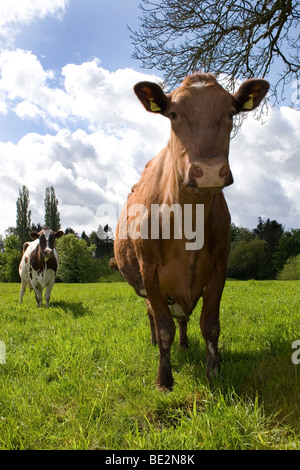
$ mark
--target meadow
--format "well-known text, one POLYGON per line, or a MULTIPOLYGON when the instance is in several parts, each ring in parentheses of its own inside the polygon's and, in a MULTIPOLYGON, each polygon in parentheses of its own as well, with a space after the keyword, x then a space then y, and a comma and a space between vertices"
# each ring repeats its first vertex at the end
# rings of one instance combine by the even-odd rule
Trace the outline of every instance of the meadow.
POLYGON ((201 300, 192 315, 188 326, 189 350, 183 351, 178 350, 178 333, 172 347, 172 363, 175 383, 172 391, 164 393, 154 388, 158 362, 158 349, 150 344, 150 333, 144 300, 136 296, 132 288, 123 282, 88 284, 56 284, 53 289, 50 308, 37 308, 33 293, 25 292, 23 303, 19 304, 19 284, 0 284, 0 340, 5 346, 5 358, 0 365, 0 449, 47 449, 174 450, 231 449, 235 450, 262 449, 300 449, 299 437, 300 427, 300 366, 292 362, 292 342, 300 339, 300 281, 228 281, 223 294, 220 317, 221 325, 220 347, 221 363, 221 377, 209 383, 205 376, 205 345, 199 329, 201 300))

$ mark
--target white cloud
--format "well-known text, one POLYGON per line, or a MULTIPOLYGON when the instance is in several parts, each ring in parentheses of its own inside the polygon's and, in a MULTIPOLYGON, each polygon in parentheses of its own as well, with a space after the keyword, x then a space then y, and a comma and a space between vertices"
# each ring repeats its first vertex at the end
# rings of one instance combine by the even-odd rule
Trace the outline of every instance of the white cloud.
POLYGON ((97 211, 100 205, 109 203, 114 205, 117 214, 119 206, 123 204, 131 187, 139 179, 139 174, 135 166, 142 167, 157 152, 157 148, 165 144, 164 140, 145 144, 143 135, 132 129, 128 131, 115 129, 114 134, 108 134, 102 130, 89 134, 81 129, 72 133, 66 129, 62 129, 55 135, 26 134, 17 144, 7 143, 0 143, 0 161, 4 163, 0 167, 0 197, 4 206, 10 209, 0 223, 0 234, 8 227, 15 224, 15 202, 18 196, 19 187, 26 185, 30 192, 30 207, 32 211, 32 222, 44 222, 44 199, 45 187, 54 186, 58 198, 62 224, 63 228, 70 226, 80 233, 84 230, 88 233, 97 229, 100 222, 97 211))
MULTIPOLYGON (((0 143, 0 159, 2 163, 0 170, 0 195, 7 217, 0 218, 0 234, 8 227, 15 224, 15 202, 18 196, 18 188, 24 184, 29 188, 33 223, 43 222, 44 214, 44 192, 46 187, 54 185, 59 202, 59 207, 63 229, 70 226, 80 233, 84 230, 89 233, 98 227, 99 221, 97 210, 101 204, 112 203, 116 208, 124 202, 131 187, 137 180, 146 162, 154 156, 164 145, 168 138, 168 130, 161 132, 160 124, 155 123, 158 116, 150 115, 153 120, 152 129, 157 128, 158 139, 154 142, 151 135, 137 126, 126 129, 112 128, 109 134, 103 129, 91 133, 79 129, 73 133, 64 128, 54 135, 27 134, 17 144, 7 143, 0 143)), ((252 228, 256 226, 258 216, 274 219, 290 228, 299 227, 300 213, 299 193, 300 189, 300 175, 297 150, 300 145, 298 131, 300 117, 295 111, 285 108, 272 111, 268 121, 263 126, 250 117, 245 121, 239 135, 232 141, 230 161, 235 182, 231 187, 224 189, 234 223, 252 228)), ((149 115, 144 112, 145 122, 149 115)))
POLYGON ((33 20, 41 19, 47 16, 51 16, 61 20, 70 0, 8 0, 0 0, 0 9, 1 13, 0 18, 0 36, 11 43, 18 32, 19 24, 30 24, 33 20))
MULTIPOLYGON (((144 166, 167 142, 169 135, 169 121, 163 117, 146 112, 133 93, 133 85, 140 80, 156 81, 156 77, 128 69, 122 69, 112 72, 101 67, 97 59, 77 65, 68 64, 59 71, 45 70, 36 56, 28 50, 3 50, 0 56, 0 113, 14 113, 18 118, 34 123, 38 118, 53 135, 27 134, 16 143, 0 143, 0 198, 6 210, 0 217, 0 233, 15 222, 15 202, 18 196, 18 188, 24 184, 30 189, 32 222, 43 222, 44 206, 44 191, 47 186, 55 186, 63 227, 70 226, 80 233, 83 229, 88 233, 98 227, 97 209, 101 203, 112 202, 116 207, 124 201, 132 185, 137 181, 144 166)), ((275 219, 289 227, 298 227, 300 218, 300 178, 298 152, 300 141, 298 130, 300 126, 300 114, 288 107, 270 111, 263 126, 249 115, 231 146, 230 160, 235 183, 225 191, 234 222, 253 228, 257 223, 258 216, 275 219)))
POLYGON ((261 124, 251 116, 247 118, 237 136, 232 142, 230 157, 231 167, 235 181, 233 185, 225 190, 231 211, 233 222, 252 228, 256 226, 258 217, 275 219, 289 228, 299 228, 300 216, 300 168, 299 159, 300 137, 299 133, 300 123, 300 113, 290 108, 283 107, 279 109, 270 109, 265 124, 261 124))
MULTIPOLYGON (((77 65, 69 64, 62 68, 61 73, 50 70, 44 70, 37 57, 29 51, 17 49, 13 51, 5 50, 0 54, 0 88, 2 92, 2 106, 3 112, 7 113, 9 109, 16 113, 19 117, 35 118, 39 117, 49 127, 55 130, 80 120, 92 131, 102 127, 127 128, 131 126, 146 128, 154 139, 157 134, 157 125, 150 116, 146 116, 143 108, 133 94, 133 87, 136 82, 146 79, 154 81, 158 78, 128 69, 124 69, 111 72, 101 67, 97 59, 77 65), (60 88, 54 85, 57 81, 61 82, 60 88)), ((162 116, 157 116, 156 121, 164 122, 162 116)), ((161 127, 165 130, 165 123, 161 127)))

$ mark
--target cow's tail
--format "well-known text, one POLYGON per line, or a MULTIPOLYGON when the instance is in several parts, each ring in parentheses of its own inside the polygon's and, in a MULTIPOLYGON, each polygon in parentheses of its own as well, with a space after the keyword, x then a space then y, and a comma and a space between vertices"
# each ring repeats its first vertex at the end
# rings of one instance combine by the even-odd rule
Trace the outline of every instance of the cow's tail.
POLYGON ((119 268, 117 263, 115 257, 111 258, 109 261, 109 265, 112 270, 119 271, 119 268))

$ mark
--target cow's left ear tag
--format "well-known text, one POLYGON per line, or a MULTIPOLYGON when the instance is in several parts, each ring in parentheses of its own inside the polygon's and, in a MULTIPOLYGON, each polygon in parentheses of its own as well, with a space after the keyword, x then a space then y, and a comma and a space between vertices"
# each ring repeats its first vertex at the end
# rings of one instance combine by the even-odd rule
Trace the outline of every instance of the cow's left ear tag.
POLYGON ((243 105, 243 109, 247 109, 251 110, 253 107, 253 99, 254 95, 250 93, 249 98, 243 105))
POLYGON ((161 111, 161 108, 155 103, 153 98, 150 98, 150 107, 151 111, 156 112, 161 111))

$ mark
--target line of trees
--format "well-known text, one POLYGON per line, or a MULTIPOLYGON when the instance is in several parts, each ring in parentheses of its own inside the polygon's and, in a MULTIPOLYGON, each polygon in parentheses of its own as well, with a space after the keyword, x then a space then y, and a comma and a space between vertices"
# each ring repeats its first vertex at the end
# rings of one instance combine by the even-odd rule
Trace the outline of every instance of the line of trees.
MULTIPOLYGON (((236 279, 300 279, 300 229, 292 229, 286 232, 283 226, 275 220, 263 220, 259 217, 257 227, 252 230, 231 224, 231 250, 228 265, 227 276, 236 279)), ((63 282, 93 282, 101 280, 121 280, 120 274, 110 271, 108 260, 113 256, 113 233, 107 224, 104 228, 100 227, 88 235, 83 231, 80 237, 71 227, 66 228, 64 237, 57 241, 60 261, 57 279, 63 282)), ((24 185, 19 191, 19 196, 16 203, 16 227, 9 227, 6 238, 0 242, 0 282, 19 282, 18 268, 22 254, 22 247, 24 242, 31 241, 30 232, 42 230, 41 223, 35 224, 31 223, 31 218, 29 190, 24 185)), ((48 187, 45 191, 44 204, 45 208, 44 225, 49 227, 56 231, 60 228, 60 214, 58 208, 58 201, 53 187, 48 187)))
POLYGON ((54 187, 47 187, 45 191, 45 197, 44 202, 45 210, 44 225, 31 223, 31 211, 29 208, 30 200, 29 189, 25 186, 19 189, 19 196, 16 202, 16 227, 10 227, 5 231, 10 235, 14 235, 18 237, 21 247, 22 247, 25 242, 31 240, 30 233, 35 231, 39 232, 43 226, 52 228, 52 230, 57 231, 60 227, 60 214, 58 210, 58 200, 55 195, 54 187))
POLYGON ((284 279, 300 279, 300 275, 292 274, 290 269, 289 275, 282 275, 285 266, 291 260, 300 255, 300 229, 292 229, 289 231, 284 231, 284 227, 275 220, 268 219, 264 221, 259 217, 257 227, 251 231, 247 228, 236 227, 233 223, 231 226, 231 250, 229 260, 227 273, 229 277, 240 279, 274 279, 279 278, 284 279))

